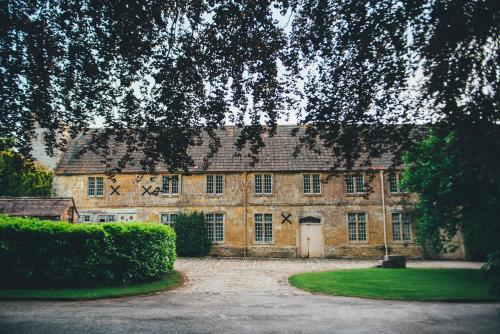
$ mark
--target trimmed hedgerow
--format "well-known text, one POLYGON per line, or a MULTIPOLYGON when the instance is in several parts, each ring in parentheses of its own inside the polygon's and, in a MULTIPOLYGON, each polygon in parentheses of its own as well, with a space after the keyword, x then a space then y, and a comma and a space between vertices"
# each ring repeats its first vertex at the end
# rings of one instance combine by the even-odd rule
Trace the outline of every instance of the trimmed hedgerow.
POLYGON ((95 224, 70 224, 65 222, 43 221, 37 219, 0 216, 0 284, 7 286, 72 286, 94 286, 138 283, 162 278, 171 271, 176 257, 175 246, 175 232, 169 227, 160 224, 139 222, 95 224))
POLYGON ((212 243, 208 237, 207 228, 204 215, 202 212, 195 212, 188 214, 179 214, 174 227, 177 237, 177 253, 181 256, 201 256, 208 255, 211 248, 212 243))

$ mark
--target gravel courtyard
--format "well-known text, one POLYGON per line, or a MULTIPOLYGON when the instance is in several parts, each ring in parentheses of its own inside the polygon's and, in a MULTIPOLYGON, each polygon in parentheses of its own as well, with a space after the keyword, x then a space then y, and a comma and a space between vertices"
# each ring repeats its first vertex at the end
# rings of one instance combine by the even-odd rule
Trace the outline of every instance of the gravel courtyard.
MULTIPOLYGON (((243 293, 273 295, 293 295, 310 294, 307 292, 290 286, 287 279, 290 275, 301 272, 343 269, 366 268, 376 265, 377 261, 317 259, 277 259, 221 258, 180 258, 176 261, 175 268, 185 274, 186 278, 185 285, 173 291, 191 293, 230 294, 243 293)), ((481 268, 481 263, 455 261, 410 261, 407 267, 420 268, 470 268, 477 269, 481 268)))

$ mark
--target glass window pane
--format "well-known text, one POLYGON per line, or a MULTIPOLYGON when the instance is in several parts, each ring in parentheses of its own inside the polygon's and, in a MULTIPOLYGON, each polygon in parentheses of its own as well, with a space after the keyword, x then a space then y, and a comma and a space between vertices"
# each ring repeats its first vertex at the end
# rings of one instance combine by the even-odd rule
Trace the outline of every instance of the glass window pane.
POLYGON ((264 193, 269 194, 273 193, 272 192, 272 176, 269 174, 265 174, 264 177, 264 193))
POLYGON ((410 223, 403 223, 403 239, 404 241, 408 241, 411 240, 411 236, 410 223))
POLYGON ((173 224, 174 223, 177 221, 178 214, 170 214, 170 220, 173 224))
POLYGON ((389 177, 390 187, 390 191, 391 193, 395 193, 398 192, 398 187, 396 174, 391 174, 389 177))
POLYGON ((364 182, 363 175, 357 175, 356 178, 356 192, 364 192, 364 182))
POLYGON ((218 223, 220 222, 216 223, 215 224, 216 232, 215 237, 215 241, 219 242, 223 242, 224 241, 223 234, 223 223, 218 223))
POLYGON ((355 222, 356 220, 356 214, 352 213, 349 213, 348 216, 348 221, 351 222, 355 222))
POLYGON ((88 177, 88 196, 94 196, 95 194, 95 178, 93 177, 88 177))
POLYGON ((315 194, 319 194, 321 192, 320 179, 320 175, 318 174, 314 174, 313 177, 313 191, 315 194))
POLYGON ((305 174, 304 176, 303 174, 303 181, 304 193, 306 194, 310 194, 311 192, 310 176, 309 174, 305 174))
POLYGON ((393 235, 393 240, 395 241, 399 241, 401 240, 400 229, 400 223, 396 222, 394 222, 392 226, 393 227, 392 231, 393 235))
POLYGON ((359 224, 358 222, 358 240, 362 241, 366 241, 366 223, 364 223, 360 222, 359 224))
POLYGON ((256 219, 255 226, 255 241, 258 242, 262 242, 263 240, 263 226, 262 221, 257 221, 256 219))
POLYGON ((179 194, 179 177, 178 175, 174 175, 171 177, 172 187, 171 193, 174 194, 179 194))
POLYGON ((222 194, 223 192, 223 176, 221 175, 216 175, 216 193, 218 194, 222 194))
POLYGON ((261 194, 262 192, 262 175, 255 175, 254 177, 254 181, 255 193, 257 194, 261 194))
POLYGON ((170 218, 169 214, 161 214, 160 218, 160 222, 164 224, 166 224, 170 223, 170 218))
POLYGON ((103 194, 104 185, 103 182, 103 177, 96 177, 96 196, 102 196, 103 194))
POLYGON ((265 242, 272 242, 272 223, 266 223, 265 226, 265 242))
POLYGON ((214 176, 212 175, 207 175, 206 178, 207 183, 206 186, 206 191, 207 193, 212 194, 214 193, 214 176))
POLYGON ((163 176, 162 179, 162 192, 166 194, 168 194, 170 191, 170 177, 168 176, 163 176))
POLYGON ((354 193, 354 179, 353 175, 347 175, 346 179, 347 187, 347 193, 352 194, 354 193))
POLYGON ((212 223, 208 223, 207 225, 207 229, 208 237, 212 242, 215 241, 214 238, 214 224, 212 223))
POLYGON ((352 222, 349 222, 348 225, 348 229, 349 241, 355 241, 356 239, 356 223, 352 222))

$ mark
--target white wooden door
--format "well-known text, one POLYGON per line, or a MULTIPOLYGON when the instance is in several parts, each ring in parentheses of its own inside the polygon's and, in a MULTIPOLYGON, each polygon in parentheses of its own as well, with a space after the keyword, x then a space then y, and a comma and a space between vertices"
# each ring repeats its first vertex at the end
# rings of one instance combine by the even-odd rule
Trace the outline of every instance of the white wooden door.
POLYGON ((300 257, 322 257, 323 245, 322 224, 300 224, 299 230, 300 238, 300 257))

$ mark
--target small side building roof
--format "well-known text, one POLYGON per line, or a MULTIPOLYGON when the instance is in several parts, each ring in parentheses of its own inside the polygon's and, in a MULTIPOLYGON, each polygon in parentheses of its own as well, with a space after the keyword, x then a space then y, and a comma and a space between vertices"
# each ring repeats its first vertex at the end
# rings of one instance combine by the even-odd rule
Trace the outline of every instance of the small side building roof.
POLYGON ((14 216, 50 217, 59 216, 65 213, 68 208, 73 207, 77 215, 79 215, 72 197, 58 197, 54 198, 34 197, 0 197, 0 214, 4 214, 14 216))

